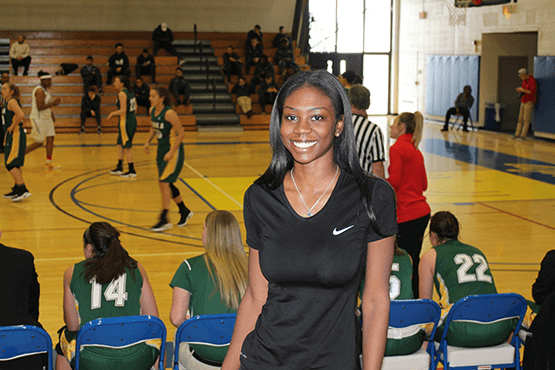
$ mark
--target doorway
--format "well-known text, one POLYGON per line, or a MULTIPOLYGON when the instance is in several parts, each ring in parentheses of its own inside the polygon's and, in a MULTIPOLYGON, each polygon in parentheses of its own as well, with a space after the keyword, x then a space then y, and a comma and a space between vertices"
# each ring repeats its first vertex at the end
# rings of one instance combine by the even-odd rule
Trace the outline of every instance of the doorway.
POLYGON ((499 102, 505 105, 502 122, 500 128, 501 131, 513 131, 516 129, 520 106, 520 99, 516 99, 521 95, 516 91, 516 87, 521 86, 522 82, 516 71, 522 68, 528 69, 528 56, 500 56, 498 60, 498 89, 497 94, 499 102))

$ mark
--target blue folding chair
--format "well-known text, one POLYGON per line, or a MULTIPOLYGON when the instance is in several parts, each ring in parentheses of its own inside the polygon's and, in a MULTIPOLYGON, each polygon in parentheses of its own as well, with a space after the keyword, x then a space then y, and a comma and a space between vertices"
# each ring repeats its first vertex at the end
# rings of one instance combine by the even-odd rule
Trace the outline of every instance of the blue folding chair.
MULTIPOLYGON (((435 334, 441 314, 441 310, 439 306, 436 302, 426 299, 418 300, 399 300, 391 301, 389 319, 389 326, 392 330, 406 328, 413 326, 432 323, 433 327, 431 335, 432 339, 435 334)), ((426 350, 420 349, 413 354, 394 356, 385 356, 382 365, 382 370, 420 369, 424 370, 428 369, 435 370, 437 363, 435 359, 435 347, 430 340, 426 350)))
POLYGON ((519 348, 522 343, 517 334, 519 330, 527 308, 526 300, 521 295, 513 293, 506 293, 502 294, 493 294, 468 296, 455 303, 451 309, 445 321, 445 327, 439 344, 436 343, 438 361, 443 364, 445 370, 452 369, 501 369, 512 368, 521 369, 519 348), (510 343, 505 342, 499 345, 484 347, 457 347, 449 345, 447 338, 450 324, 454 322, 470 322, 486 324, 515 318, 519 320, 515 328, 510 343))
POLYGON ((166 337, 166 329, 164 324, 159 318, 149 315, 139 315, 137 316, 129 316, 102 318, 96 319, 89 322, 82 326, 78 333, 76 342, 75 369, 78 370, 80 365, 80 352, 84 347, 94 345, 115 348, 125 347, 130 345, 148 340, 161 339, 159 370, 165 369, 163 365, 166 337))
POLYGON ((0 327, 0 368, 2 362, 30 355, 45 353, 48 355, 48 370, 52 369, 52 342, 50 337, 45 330, 35 326, 29 325, 22 325, 20 326, 14 326, 0 327))
POLYGON ((226 314, 204 315, 195 316, 182 323, 178 329, 175 336, 174 355, 174 370, 179 370, 179 351, 181 343, 198 344, 203 344, 215 346, 226 346, 230 343, 232 336, 236 318, 236 313, 231 314, 226 314))

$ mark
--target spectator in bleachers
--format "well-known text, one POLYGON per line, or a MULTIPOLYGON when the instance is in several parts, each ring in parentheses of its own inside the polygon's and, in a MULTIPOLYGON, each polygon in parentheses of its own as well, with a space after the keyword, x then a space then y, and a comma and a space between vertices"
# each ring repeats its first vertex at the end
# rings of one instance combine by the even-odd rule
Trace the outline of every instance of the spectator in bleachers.
POLYGON ((186 80, 183 75, 183 71, 179 66, 176 70, 176 76, 171 79, 169 85, 169 89, 172 94, 176 100, 176 105, 189 105, 190 89, 189 83, 186 80), (183 95, 182 100, 179 96, 183 95))
POLYGON ((101 135, 101 111, 100 113, 101 97, 97 93, 96 86, 90 86, 88 92, 82 97, 80 118, 81 120, 81 127, 80 132, 81 134, 85 133, 85 122, 87 117, 95 117, 97 124, 97 133, 101 135))
POLYGON ((114 76, 119 75, 123 75, 130 78, 131 72, 129 66, 129 59, 123 50, 123 43, 118 43, 115 45, 116 51, 109 59, 108 63, 109 69, 107 75, 107 84, 110 85, 114 76))
POLYGON ((227 48, 226 53, 223 54, 223 63, 224 61, 223 71, 228 80, 227 83, 230 84, 231 82, 231 74, 237 75, 240 79, 242 76, 242 68, 243 64, 242 64, 240 56, 234 51, 234 47, 230 45, 227 48))
POLYGON ((474 103, 474 99, 471 94, 471 85, 466 85, 463 90, 463 92, 458 95, 455 101, 455 106, 450 108, 446 113, 445 122, 443 127, 440 131, 448 131, 448 127, 451 116, 454 114, 463 116, 463 131, 468 132, 467 124, 470 113, 470 109, 474 103))
POLYGON ((282 39, 286 39, 289 45, 292 45, 292 40, 290 36, 286 34, 283 26, 280 26, 279 29, 279 33, 274 37, 273 44, 274 48, 279 48, 282 39))
POLYGON ((274 56, 274 60, 275 64, 279 65, 279 74, 283 74, 287 65, 292 62, 295 63, 294 53, 292 48, 289 43, 287 39, 283 39, 280 41, 280 45, 276 52, 274 56))
POLYGON ((141 77, 138 77, 133 87, 133 91, 134 91, 138 107, 139 106, 143 106, 147 108, 147 113, 150 109, 150 102, 149 98, 150 92, 150 87, 145 83, 141 77))
POLYGON ((357 74, 356 73, 355 79, 354 77, 352 85, 362 85, 363 81, 363 77, 357 74))
MULTIPOLYGON (((0 280, 1 284, 0 293, 2 297, 2 303, 0 306, 0 326, 32 325, 42 327, 38 320, 39 318, 39 304, 40 286, 34 263, 34 258, 33 254, 23 249, 11 248, 0 243, 0 280)), ((35 370, 42 369, 47 362, 42 354, 27 356, 15 360, 7 361, 2 361, 0 367, 4 370, 35 370)), ((0 238, 2 233, 0 230, 0 238)))
MULTIPOLYGON (((0 154, 4 154, 4 140, 5 132, 3 126, 4 125, 0 123, 0 154)), ((4 85, 2 84, 9 82, 9 73, 4 71, 0 77, 0 88, 4 85)), ((0 109, 4 107, 6 102, 5 102, 3 97, 1 95, 0 98, 0 109)))
POLYGON ((250 40, 254 38, 258 40, 261 44, 263 40, 263 32, 262 34, 260 25, 255 25, 253 30, 250 30, 247 34, 247 38, 245 44, 247 47, 250 43, 250 40))
POLYGON ((250 74, 250 67, 259 63, 260 59, 263 54, 263 45, 256 38, 252 38, 246 48, 246 74, 250 74))
POLYGON ((25 154, 28 154, 40 147, 46 142, 46 159, 45 168, 51 170, 60 168, 60 166, 52 163, 52 159, 55 134, 55 116, 51 108, 59 105, 61 102, 61 98, 53 98, 47 90, 52 87, 52 76, 48 73, 41 70, 38 74, 40 81, 40 85, 33 90, 32 97, 32 105, 30 119, 31 117, 32 127, 31 137, 34 137, 35 142, 27 146, 25 154))
POLYGON ((255 66, 253 78, 251 80, 251 89, 253 92, 256 91, 256 87, 264 80, 267 75, 271 75, 274 76, 275 72, 274 66, 272 64, 268 59, 266 55, 261 54, 259 63, 255 66))
POLYGON ((18 37, 17 42, 15 42, 11 45, 9 53, 13 70, 14 75, 17 76, 18 74, 18 69, 20 66, 24 67, 23 75, 27 77, 29 68, 31 61, 30 52, 30 48, 29 44, 25 40, 25 36, 21 34, 18 37))
MULTIPOLYGON (((483 294, 497 294, 496 287, 485 255, 478 248, 459 242, 459 222, 453 214, 447 211, 439 211, 431 217, 429 236, 433 248, 424 254, 419 266, 420 276, 420 299, 432 299, 434 284, 439 297, 439 303, 442 309, 442 317, 446 317, 452 305, 461 299, 470 295, 483 294)), ((449 345, 461 347, 481 347, 497 345, 506 341, 514 327, 512 320, 506 320, 486 325, 480 323, 462 322, 454 322, 450 325, 448 340, 449 345)), ((440 338, 443 332, 444 325, 440 323, 436 335, 436 340, 440 338)))
POLYGON ((295 62, 291 61, 283 64, 285 69, 283 74, 282 75, 282 82, 284 83, 292 76, 300 71, 300 68, 295 62))
POLYGON ((137 59, 137 63, 135 69, 137 79, 142 75, 150 75, 154 85, 156 82, 156 68, 154 56, 149 53, 148 49, 144 48, 142 52, 137 59))
POLYGON ((275 82, 273 74, 266 74, 264 80, 262 81, 258 90, 259 98, 259 102, 262 108, 263 115, 265 113, 265 106, 268 104, 273 105, 279 90, 279 85, 275 82))
POLYGON ((383 135, 378 125, 368 120, 368 116, 367 111, 370 106, 370 91, 365 87, 361 85, 354 85, 350 90, 348 94, 350 99, 353 116, 353 121, 356 143, 361 166, 367 173, 371 173, 385 179, 384 163, 385 159, 385 155, 383 135))
MULTIPOLYGON (((70 369, 75 364, 75 344, 78 330, 89 321, 106 317, 145 315, 159 316, 156 301, 144 267, 129 255, 122 245, 119 239, 120 234, 113 226, 106 222, 93 222, 84 233, 82 241, 85 260, 71 266, 65 271, 63 279, 63 311, 65 326, 60 331, 60 341, 56 347, 56 370, 70 369)), ((80 367, 88 369, 114 369, 113 361, 116 356, 119 362, 125 361, 126 368, 148 370, 156 363, 160 352, 159 344, 147 342, 136 343, 131 347, 121 349, 105 347, 85 347, 80 352, 80 367)))
MULTIPOLYGON (((233 214, 227 211, 221 210, 210 212, 205 219, 202 236, 202 243, 205 249, 205 254, 188 259, 179 266, 170 284, 173 289, 173 297, 170 315, 171 322, 177 328, 192 315, 236 313, 247 286, 248 276, 248 263, 246 254, 243 248, 239 223, 233 214)), ((180 357, 180 368, 190 369, 189 361, 193 357, 199 361, 214 366, 221 366, 227 352, 228 346, 221 346, 191 345, 183 344, 179 349, 180 357)))
POLYGON ((521 102, 517 127, 515 133, 515 139, 522 140, 526 138, 532 117, 532 111, 536 101, 537 86, 536 81, 532 75, 529 75, 526 68, 521 68, 518 72, 519 77, 522 81, 522 85, 516 88, 516 90, 521 96, 521 102))
POLYGON ((395 191, 397 199, 397 213, 398 231, 396 240, 400 248, 408 252, 412 259, 414 268, 413 279, 413 290, 415 298, 419 298, 418 289, 418 268, 424 233, 430 218, 431 210, 423 193, 428 188, 427 178, 423 155, 417 148, 422 138, 423 124, 423 118, 420 112, 411 113, 405 112, 398 116, 390 127, 390 137, 397 140, 389 149, 390 161, 388 181, 395 191))
POLYGON ((237 105, 241 106, 242 112, 246 114, 248 118, 252 117, 253 113, 252 108, 252 100, 250 96, 252 92, 250 86, 246 82, 245 78, 240 78, 238 83, 232 89, 231 93, 237 95, 237 105))
POLYGON ((357 76, 357 74, 352 70, 348 70, 339 76, 339 80, 340 82, 344 87, 347 92, 348 93, 355 80, 357 76))
POLYGON ((89 88, 92 85, 96 85, 98 89, 99 94, 102 94, 102 76, 99 68, 93 65, 93 60, 94 60, 92 56, 87 56, 86 61, 86 65, 81 68, 80 73, 82 77, 84 86, 84 94, 86 94, 90 91, 89 88))
POLYGON ((174 56, 178 56, 178 52, 172 44, 174 40, 173 34, 171 30, 168 26, 166 22, 161 23, 153 32, 152 39, 154 41, 153 54, 156 57, 160 47, 164 49, 174 56))

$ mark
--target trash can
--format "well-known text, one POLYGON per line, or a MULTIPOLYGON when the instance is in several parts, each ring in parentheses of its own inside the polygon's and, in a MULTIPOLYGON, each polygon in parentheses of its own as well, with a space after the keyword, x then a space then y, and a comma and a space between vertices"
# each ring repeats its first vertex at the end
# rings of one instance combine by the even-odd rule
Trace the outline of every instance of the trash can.
POLYGON ((503 117, 503 111, 506 105, 499 103, 486 103, 485 114, 485 124, 484 129, 492 131, 500 131, 500 128, 503 117))

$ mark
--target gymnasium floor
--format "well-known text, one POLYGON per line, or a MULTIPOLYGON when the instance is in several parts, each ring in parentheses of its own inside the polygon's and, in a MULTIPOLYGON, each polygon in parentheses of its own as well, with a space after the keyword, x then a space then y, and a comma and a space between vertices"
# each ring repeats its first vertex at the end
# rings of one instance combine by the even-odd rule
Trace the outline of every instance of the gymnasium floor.
MULTIPOLYGON (((121 241, 130 254, 145 266, 155 293, 160 315, 167 327, 170 341, 174 331, 169 319, 172 292, 169 283, 176 269, 183 260, 202 253, 201 235, 204 218, 212 209, 226 209, 232 211, 240 221, 243 230, 242 203, 244 191, 265 169, 270 159, 268 131, 248 131, 240 133, 207 133, 187 132, 185 140, 186 160, 178 186, 188 207, 195 213, 187 226, 180 228, 176 226, 161 235, 148 230, 157 220, 161 208, 154 149, 148 156, 142 149, 147 133, 138 133, 135 138, 134 158, 138 175, 137 179, 124 179, 107 173, 116 163, 115 134, 57 135, 53 161, 62 164, 62 169, 48 172, 44 169, 45 150, 41 148, 27 156, 24 171, 25 181, 33 196, 17 204, 0 198, 0 228, 3 232, 1 242, 5 245, 27 249, 33 253, 41 287, 40 320, 53 338, 63 324, 62 305, 62 274, 67 267, 83 259, 82 236, 89 223, 96 221, 109 221, 122 232, 121 241)), ((423 142, 420 147, 425 157, 429 186, 426 195, 433 211, 446 210, 453 212, 462 224, 461 240, 480 248, 487 255, 499 292, 518 292, 531 300, 531 286, 536 277, 540 262, 546 252, 554 248, 555 226, 555 143, 536 140, 513 141, 509 135, 479 131, 467 133, 457 132, 441 133, 439 125, 427 121, 423 142)), ((3 169, 0 173, 0 192, 7 193, 13 184, 9 173, 3 169)), ((177 207, 172 204, 170 221, 178 221, 177 207)), ((382 126, 387 125, 387 117, 371 117, 382 126)), ((432 246, 426 238, 424 252, 432 246)))

